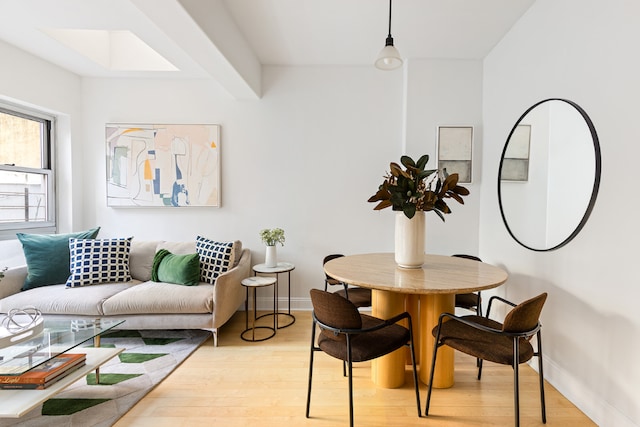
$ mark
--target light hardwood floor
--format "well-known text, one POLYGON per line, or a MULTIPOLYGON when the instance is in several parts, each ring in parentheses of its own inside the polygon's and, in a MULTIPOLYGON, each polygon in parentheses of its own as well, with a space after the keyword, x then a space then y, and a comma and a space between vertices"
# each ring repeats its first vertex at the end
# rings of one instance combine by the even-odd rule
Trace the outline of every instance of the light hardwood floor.
MULTIPOLYGON (((244 312, 239 312, 220 330, 219 347, 214 349, 211 338, 118 422, 116 427, 137 426, 145 427, 208 426, 311 426, 315 427, 348 426, 348 398, 347 379, 342 376, 341 362, 320 352, 316 352, 310 419, 305 418, 305 411, 311 325, 310 312, 295 312, 296 322, 290 327, 278 330, 276 336, 264 342, 250 343, 242 341, 238 336, 244 328, 244 312)), ((399 389, 379 389, 370 380, 370 363, 354 364, 354 402, 356 426, 513 426, 513 375, 510 367, 485 362, 482 381, 476 379, 475 359, 456 352, 454 388, 433 391, 430 416, 418 418, 410 368, 404 387, 399 389)), ((596 425, 549 384, 545 384, 548 427, 594 426, 596 425)), ((521 365, 521 426, 542 426, 537 373, 527 366, 521 365)), ((421 383, 420 396, 423 415, 427 387, 421 383)))

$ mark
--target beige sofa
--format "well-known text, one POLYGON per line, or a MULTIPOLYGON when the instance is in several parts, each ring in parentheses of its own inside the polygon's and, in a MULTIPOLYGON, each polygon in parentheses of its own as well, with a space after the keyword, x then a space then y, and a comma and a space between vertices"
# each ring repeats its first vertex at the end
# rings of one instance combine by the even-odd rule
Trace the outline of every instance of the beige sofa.
POLYGON ((152 266, 155 253, 160 249, 166 249, 175 254, 195 253, 195 242, 139 241, 131 241, 129 265, 132 281, 123 283, 105 283, 69 289, 62 284, 39 287, 24 291, 20 291, 27 275, 27 266, 9 268, 0 282, 0 313, 6 313, 15 308, 36 307, 47 317, 74 319, 114 318, 126 320, 122 329, 201 329, 211 331, 214 339, 214 345, 218 345, 218 330, 238 309, 244 302, 245 292, 240 281, 249 276, 251 271, 251 250, 243 249, 240 242, 236 242, 234 266, 217 277, 214 285, 201 282, 195 287, 151 281, 152 266))

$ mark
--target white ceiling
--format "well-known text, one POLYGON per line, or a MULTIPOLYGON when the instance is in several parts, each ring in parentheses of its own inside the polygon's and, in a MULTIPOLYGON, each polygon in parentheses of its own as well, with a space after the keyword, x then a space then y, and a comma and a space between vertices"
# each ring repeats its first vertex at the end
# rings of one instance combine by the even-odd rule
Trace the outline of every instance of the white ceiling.
MULTIPOLYGON (((252 73, 262 65, 342 65, 371 66, 385 40, 388 30, 388 0, 0 0, 0 40, 33 54, 82 76, 117 77, 134 77, 219 78, 222 73, 234 73, 251 87, 252 73), (148 71, 110 70, 88 59, 46 34, 59 29, 108 30, 129 30, 179 69, 179 71, 148 71)), ((393 4, 392 33, 396 46, 404 58, 483 58, 536 0, 395 0, 393 4)))

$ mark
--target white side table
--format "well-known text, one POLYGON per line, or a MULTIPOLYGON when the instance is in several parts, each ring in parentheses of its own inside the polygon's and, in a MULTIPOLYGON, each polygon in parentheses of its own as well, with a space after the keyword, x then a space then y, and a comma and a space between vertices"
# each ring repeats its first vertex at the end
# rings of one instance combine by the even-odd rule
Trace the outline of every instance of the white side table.
POLYGON ((277 281, 275 277, 258 277, 254 276, 243 279, 240 283, 246 288, 245 311, 245 329, 241 334, 241 338, 246 341, 254 342, 267 340, 275 335, 277 327, 276 322, 277 316, 275 316, 276 310, 275 298, 277 286, 274 286, 274 312, 260 316, 260 318, 270 315, 274 315, 274 322, 273 327, 267 326, 256 326, 257 316, 256 291, 257 288, 275 285, 277 281), (248 318, 249 316, 248 309, 249 301, 249 292, 250 288, 252 292, 253 302, 253 316, 251 328, 249 326, 248 318), (267 336, 256 338, 255 334, 256 330, 262 330, 262 329, 270 331, 267 336), (245 335, 245 334, 251 331, 251 337, 246 339, 245 335))
POLYGON ((291 271, 295 269, 295 265, 293 263, 285 262, 278 262, 276 267, 267 267, 264 263, 253 266, 254 275, 257 276, 258 273, 263 274, 275 274, 276 281, 275 290, 275 303, 274 301, 275 308, 274 313, 276 329, 281 329, 290 326, 295 322, 295 318, 291 313, 291 271), (287 312, 280 312, 278 308, 278 292, 279 282, 278 278, 281 273, 287 273, 288 277, 288 303, 287 312), (280 326, 278 320, 281 315, 289 318, 290 322, 284 325, 280 326))

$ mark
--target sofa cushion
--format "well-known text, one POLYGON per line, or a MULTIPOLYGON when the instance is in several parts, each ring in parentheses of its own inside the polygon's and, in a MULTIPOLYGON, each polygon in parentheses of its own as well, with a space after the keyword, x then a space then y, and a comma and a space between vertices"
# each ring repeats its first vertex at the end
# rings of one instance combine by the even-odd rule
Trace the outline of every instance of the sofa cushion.
POLYGON ((196 252, 196 246, 195 241, 183 241, 179 242, 175 241, 162 241, 157 246, 156 250, 165 249, 169 251, 174 254, 191 254, 196 252))
POLYGON ((197 253, 181 255, 173 254, 169 251, 165 249, 161 249, 155 255, 152 268, 152 280, 156 282, 163 282, 191 286, 198 285, 200 278, 200 269, 199 256, 197 253))
POLYGON ((36 288, 9 296, 0 300, 0 312, 5 313, 14 308, 23 308, 31 306, 37 308, 44 314, 79 315, 102 316, 102 303, 110 297, 140 282, 135 281, 127 283, 105 284, 98 286, 91 286, 73 289, 66 288, 64 284, 36 288))
MULTIPOLYGON (((151 273, 153 261, 157 248, 161 241, 139 241, 134 238, 131 242, 130 257, 129 267, 132 278, 141 281, 147 281, 151 280, 151 273)), ((196 251, 194 245, 194 249, 192 252, 196 251)))
POLYGON ((200 283, 196 286, 178 286, 174 284, 150 281, 135 285, 107 299, 102 305, 104 314, 114 316, 121 315, 146 314, 213 313, 213 284, 200 283))
POLYGON ((212 284, 214 284, 217 277, 228 270, 234 263, 234 252, 233 250, 234 242, 217 242, 198 235, 196 241, 196 252, 200 257, 200 261, 201 281, 212 284))
POLYGON ((114 239, 70 239, 69 244, 71 261, 70 266, 71 273, 66 283, 67 287, 72 288, 110 282, 126 282, 131 280, 129 268, 129 261, 131 242, 131 238, 118 238, 114 239))
POLYGON ((22 245, 28 269, 27 277, 22 288, 23 291, 37 287, 65 283, 70 274, 70 270, 69 266, 70 262, 69 242, 69 238, 92 239, 96 237, 101 227, 97 227, 86 231, 66 234, 43 235, 19 233, 15 234, 22 244, 22 245))

